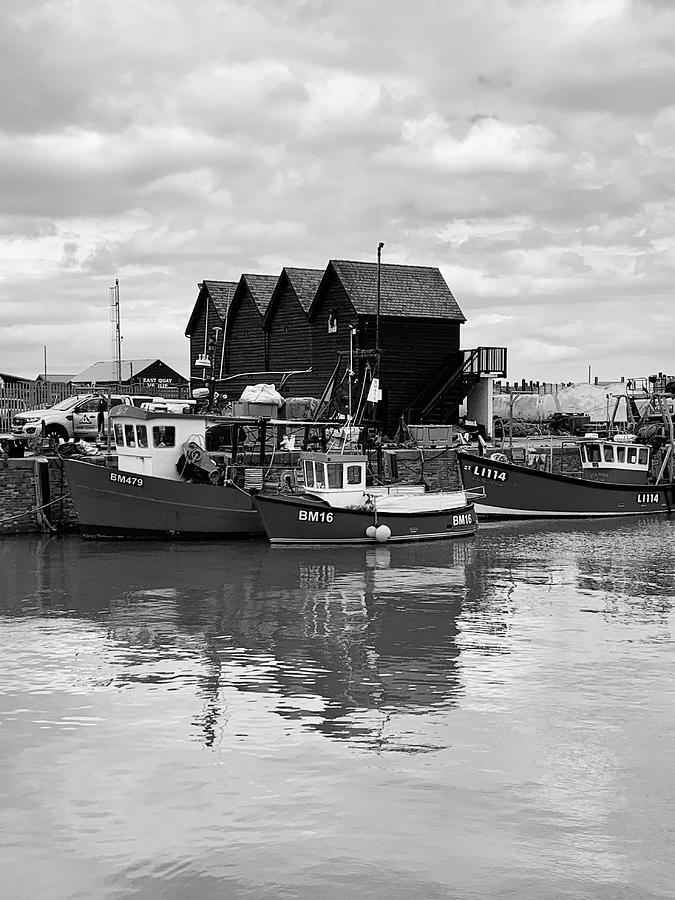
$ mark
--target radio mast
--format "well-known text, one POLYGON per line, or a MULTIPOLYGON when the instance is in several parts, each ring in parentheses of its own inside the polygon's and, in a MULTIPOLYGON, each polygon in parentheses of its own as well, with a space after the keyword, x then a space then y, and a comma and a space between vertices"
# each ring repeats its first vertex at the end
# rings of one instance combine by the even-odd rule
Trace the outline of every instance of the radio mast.
POLYGON ((121 341, 120 318, 119 287, 119 281, 115 278, 115 285, 109 288, 110 342, 111 340, 111 359, 114 363, 114 376, 117 382, 118 388, 121 388, 122 376, 121 341))

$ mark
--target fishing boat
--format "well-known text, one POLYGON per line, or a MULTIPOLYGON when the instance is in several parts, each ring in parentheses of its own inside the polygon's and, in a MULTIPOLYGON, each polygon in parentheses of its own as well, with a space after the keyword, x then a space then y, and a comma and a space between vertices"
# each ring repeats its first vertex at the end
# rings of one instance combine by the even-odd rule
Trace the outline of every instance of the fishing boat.
MULTIPOLYGON (((105 464, 105 457, 65 457, 64 465, 81 532, 85 538, 210 538, 265 535, 263 526, 248 488, 262 488, 265 477, 273 474, 269 461, 270 438, 273 456, 278 433, 297 435, 327 428, 314 423, 250 417, 228 417, 121 406, 110 411, 110 422, 116 445, 117 466, 113 468, 105 464), (207 451, 208 435, 215 428, 226 435, 227 452, 220 453, 207 451), (244 439, 250 440, 249 450, 244 453, 244 439)), ((289 454, 280 455, 278 478, 291 466, 289 454)))
POLYGON ((289 483, 287 491, 255 494, 254 501, 271 544, 343 544, 380 543, 465 537, 476 533, 477 521, 472 497, 464 490, 448 492, 426 492, 423 485, 396 485, 366 486, 367 456, 355 453, 304 452, 299 459, 299 486, 295 491, 289 483))
POLYGON ((501 451, 482 456, 462 448, 457 454, 463 485, 468 489, 485 488, 485 499, 475 504, 479 516, 489 518, 557 518, 631 516, 650 514, 670 514, 675 507, 674 448, 672 398, 654 393, 639 411, 635 398, 627 395, 616 400, 626 399, 628 412, 624 431, 616 432, 614 414, 609 423, 608 436, 602 437, 597 433, 589 433, 573 443, 577 453, 578 475, 552 470, 553 453, 530 453, 521 464, 501 451))

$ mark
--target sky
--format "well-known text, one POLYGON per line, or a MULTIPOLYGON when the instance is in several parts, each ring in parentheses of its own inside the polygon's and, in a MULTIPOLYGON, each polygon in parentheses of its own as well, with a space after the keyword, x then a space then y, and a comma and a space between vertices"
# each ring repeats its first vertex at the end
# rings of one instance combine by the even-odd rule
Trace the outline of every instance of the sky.
POLYGON ((278 274, 283 266, 324 268, 330 258, 375 261, 380 240, 383 263, 439 266, 467 319, 461 333, 461 347, 506 346, 509 379, 556 381, 615 380, 675 370, 675 2, 669 0, 283 0, 3 0, 0 4, 0 296, 0 371, 31 377, 43 371, 45 346, 48 372, 75 374, 97 360, 111 359, 109 288, 119 278, 123 358, 159 358, 188 375, 189 344, 184 331, 202 279, 235 280, 243 273, 278 274))

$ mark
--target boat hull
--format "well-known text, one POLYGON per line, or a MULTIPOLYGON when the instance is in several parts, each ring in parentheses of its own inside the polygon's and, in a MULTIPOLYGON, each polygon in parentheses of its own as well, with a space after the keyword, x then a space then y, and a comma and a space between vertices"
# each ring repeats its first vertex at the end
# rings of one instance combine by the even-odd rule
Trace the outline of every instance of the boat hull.
POLYGON ((476 514, 472 504, 445 510, 412 513, 380 512, 332 507, 325 503, 303 496, 260 495, 255 496, 255 502, 271 544, 377 544, 377 537, 367 535, 365 530, 372 526, 387 526, 390 532, 385 542, 424 541, 468 536, 475 533, 477 526, 476 514))
POLYGON ((612 484, 534 470, 508 462, 474 455, 460 449, 457 454, 463 483, 466 490, 484 488, 486 499, 475 503, 479 517, 492 518, 569 518, 602 517, 671 513, 675 502, 675 484, 658 485, 612 484))
POLYGON ((92 463, 75 459, 65 459, 64 464, 73 502, 83 537, 90 538, 215 539, 222 537, 264 535, 261 519, 253 506, 251 495, 231 485, 217 486, 176 481, 150 476, 135 476, 92 463))

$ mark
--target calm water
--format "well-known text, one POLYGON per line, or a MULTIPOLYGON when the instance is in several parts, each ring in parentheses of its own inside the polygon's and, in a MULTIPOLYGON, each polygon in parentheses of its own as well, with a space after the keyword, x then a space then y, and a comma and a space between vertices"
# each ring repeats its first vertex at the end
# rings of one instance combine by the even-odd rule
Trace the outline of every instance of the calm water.
POLYGON ((17 538, 0 540, 0 895, 7 898, 447 898, 675 898, 675 614, 675 519, 616 523, 484 526, 476 539, 424 545, 325 550, 270 549, 263 541, 200 545, 84 543, 78 538, 17 538))

